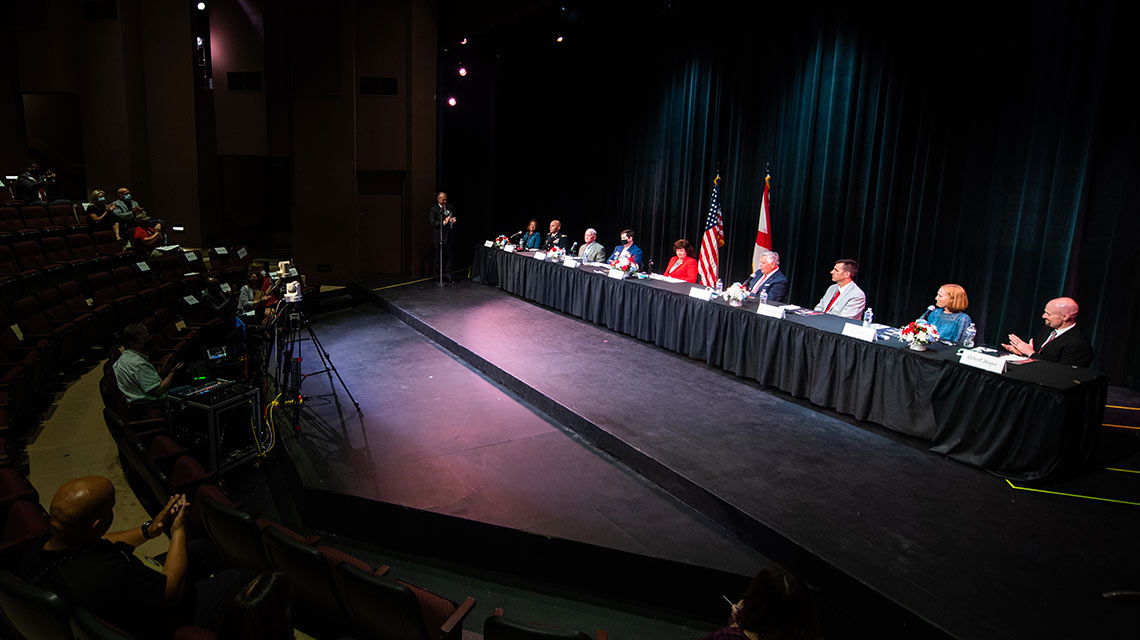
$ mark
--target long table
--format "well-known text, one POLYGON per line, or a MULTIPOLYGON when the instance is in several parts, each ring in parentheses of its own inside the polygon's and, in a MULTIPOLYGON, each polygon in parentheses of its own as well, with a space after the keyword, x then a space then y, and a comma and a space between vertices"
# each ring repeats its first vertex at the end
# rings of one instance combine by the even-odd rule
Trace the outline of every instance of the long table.
MULTIPOLYGON (((479 245, 474 254, 471 280, 500 288, 517 296, 694 358, 810 402, 930 442, 931 451, 1014 480, 1037 481, 1075 470, 1089 460, 1102 421, 1107 393, 1107 376, 1092 370, 1043 362, 1009 365, 1005 374, 994 374, 957 363, 957 348, 936 344, 920 353, 893 339, 867 342, 841 335, 846 319, 828 315, 788 315, 784 320, 758 315, 756 300, 735 308, 722 300, 704 301, 688 296, 691 284, 632 278, 621 280, 606 277, 604 269, 588 266, 571 267, 535 259, 531 252, 513 253, 479 245)), ((648 384, 655 374, 646 372, 648 384)))

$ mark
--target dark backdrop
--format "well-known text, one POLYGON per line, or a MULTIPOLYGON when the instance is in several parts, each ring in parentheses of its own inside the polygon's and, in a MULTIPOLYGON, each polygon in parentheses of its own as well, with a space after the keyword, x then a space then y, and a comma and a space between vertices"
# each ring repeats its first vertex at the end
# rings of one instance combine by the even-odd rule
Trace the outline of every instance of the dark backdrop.
POLYGON ((1140 384, 1140 341, 1130 329, 1140 314, 1134 290, 1140 223, 1124 188, 1140 166, 1140 140, 1131 95, 1135 77, 1137 8, 1129 2, 1081 3, 1052 1, 978 7, 944 6, 934 9, 888 4, 848 8, 817 3, 762 12, 725 2, 577 5, 568 13, 555 6, 491 25, 441 56, 441 88, 460 97, 460 107, 443 113, 442 181, 454 205, 467 210, 466 239, 470 242, 520 230, 528 218, 559 218, 575 238, 592 225, 609 248, 623 227, 635 228, 638 243, 661 269, 676 237, 699 241, 714 174, 720 168, 727 241, 720 266, 727 283, 748 276, 766 165, 771 165, 773 242, 792 284, 792 302, 811 306, 823 294, 834 259, 849 256, 861 262, 859 279, 880 322, 898 324, 920 315, 941 283, 960 282, 970 294, 970 312, 989 345, 1014 332, 1027 338, 1041 327, 1040 310, 1051 297, 1070 294, 1082 304, 1080 323, 1097 348, 1095 366, 1109 372, 1115 384, 1140 384), (461 82, 449 72, 460 57, 472 70, 461 82))

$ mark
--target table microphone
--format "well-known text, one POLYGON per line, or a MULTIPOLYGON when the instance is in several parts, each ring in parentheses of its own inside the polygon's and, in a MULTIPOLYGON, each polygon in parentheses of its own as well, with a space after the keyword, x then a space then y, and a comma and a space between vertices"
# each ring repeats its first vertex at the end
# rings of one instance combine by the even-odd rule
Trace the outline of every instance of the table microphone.
POLYGON ((577 241, 572 244, 572 245, 569 250, 568 253, 572 254, 579 243, 577 241))
POLYGON ((521 235, 524 232, 521 230, 509 237, 512 239, 513 239, 521 235))
POLYGON ((924 314, 920 317, 920 320, 926 320, 930 313, 931 313, 936 309, 935 305, 929 305, 926 310, 924 314))

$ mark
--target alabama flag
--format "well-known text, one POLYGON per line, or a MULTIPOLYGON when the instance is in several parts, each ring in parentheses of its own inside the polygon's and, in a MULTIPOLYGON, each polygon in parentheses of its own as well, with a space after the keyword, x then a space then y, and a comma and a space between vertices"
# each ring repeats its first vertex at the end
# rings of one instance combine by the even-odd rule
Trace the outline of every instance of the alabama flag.
POLYGON ((753 273, 759 268, 759 261, 760 257, 764 252, 771 251, 772 247, 770 229, 770 184, 770 175, 766 175, 762 203, 761 203, 758 227, 752 262, 753 273))

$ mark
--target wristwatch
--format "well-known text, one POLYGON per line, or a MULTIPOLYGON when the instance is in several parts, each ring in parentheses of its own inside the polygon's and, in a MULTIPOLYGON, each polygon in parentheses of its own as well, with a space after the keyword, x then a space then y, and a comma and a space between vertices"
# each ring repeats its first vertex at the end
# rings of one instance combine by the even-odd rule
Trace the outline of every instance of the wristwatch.
POLYGON ((148 520, 142 524, 141 529, 142 534, 144 538, 148 540, 158 536, 157 534, 153 536, 149 534, 149 528, 152 524, 154 520, 148 520))

